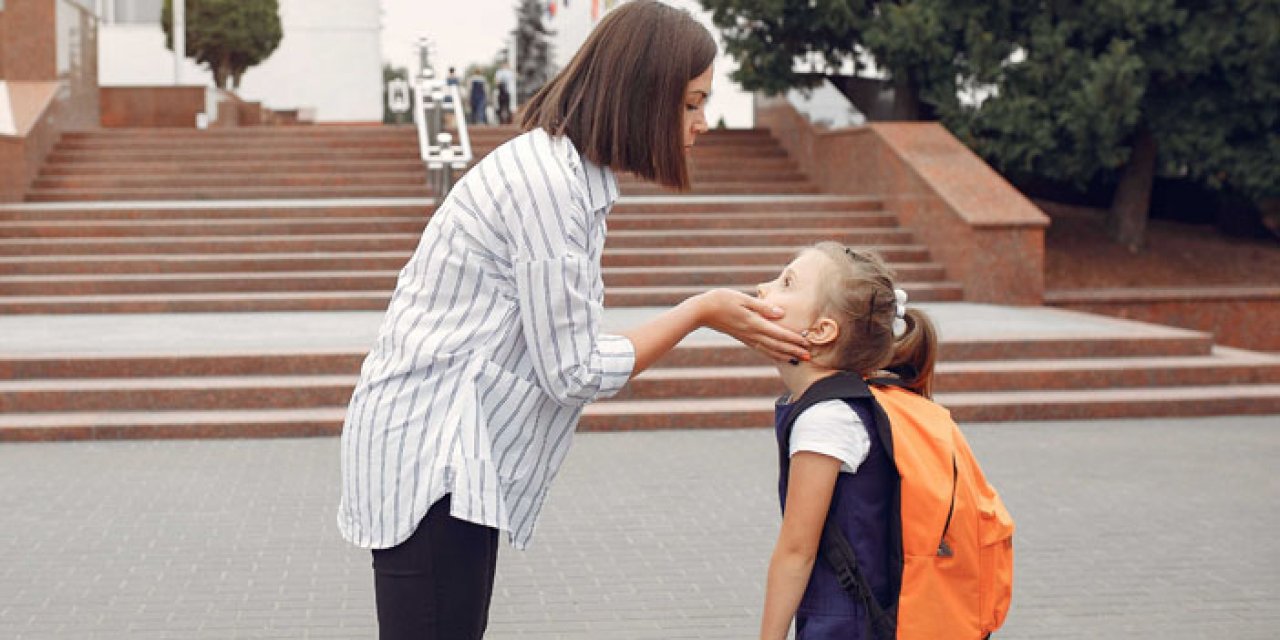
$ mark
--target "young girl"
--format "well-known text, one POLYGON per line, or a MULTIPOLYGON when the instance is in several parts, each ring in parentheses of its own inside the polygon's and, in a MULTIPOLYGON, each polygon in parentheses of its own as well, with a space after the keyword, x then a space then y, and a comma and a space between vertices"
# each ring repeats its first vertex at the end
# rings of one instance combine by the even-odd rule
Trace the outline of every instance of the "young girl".
POLYGON ((808 358, 803 337, 770 321, 783 315, 766 303, 736 291, 718 290, 695 296, 632 331, 610 336, 601 331, 604 288, 600 274, 607 214, 618 197, 617 170, 674 188, 688 189, 687 151, 707 128, 704 107, 710 92, 716 46, 711 34, 687 13, 652 0, 635 0, 607 13, 566 68, 524 106, 521 135, 490 153, 460 179, 434 213, 412 258, 403 269, 376 342, 364 364, 349 406, 341 441, 342 495, 337 518, 340 531, 349 542, 372 551, 377 613, 381 638, 481 638, 486 626, 494 578, 499 530, 519 549, 528 546, 551 483, 567 453, 584 404, 611 395, 697 327, 705 326, 727 333, 775 359, 808 358))
MULTIPOLYGON (((867 608, 841 587, 830 564, 818 552, 829 512, 842 531, 858 533, 847 536, 877 603, 888 609, 893 603, 890 547, 893 543, 890 512, 898 473, 877 434, 869 408, 853 402, 824 399, 796 416, 789 434, 779 433, 783 522, 768 571, 766 595, 760 637, 764 640, 782 640, 795 618, 797 640, 863 638, 877 638, 867 608)), ((779 427, 785 424, 793 403, 814 383, 844 371, 865 378, 877 373, 896 376, 902 385, 926 397, 930 395, 937 343, 934 327, 922 310, 906 308, 906 294, 895 288, 889 268, 876 254, 825 241, 801 252, 774 281, 759 285, 758 298, 786 310, 781 324, 808 337, 812 361, 779 364, 779 370, 791 396, 777 407, 779 427)))

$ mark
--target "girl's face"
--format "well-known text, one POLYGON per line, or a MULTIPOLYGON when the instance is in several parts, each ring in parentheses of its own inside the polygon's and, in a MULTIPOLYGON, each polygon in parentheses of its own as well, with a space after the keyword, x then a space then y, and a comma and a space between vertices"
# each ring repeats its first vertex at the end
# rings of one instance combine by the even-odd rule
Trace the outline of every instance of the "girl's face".
POLYGON ((829 258, 819 251, 807 250, 796 257, 774 280, 759 284, 757 290, 757 297, 782 308, 786 312, 778 324, 798 332, 807 331, 814 328, 819 319, 819 313, 823 305, 823 281, 832 265, 829 258))
POLYGON ((682 131, 683 137, 683 145, 687 153, 690 150, 699 134, 706 132, 708 128, 705 113, 705 104, 711 92, 714 65, 707 68, 704 72, 690 81, 687 85, 684 98, 683 123, 682 131))

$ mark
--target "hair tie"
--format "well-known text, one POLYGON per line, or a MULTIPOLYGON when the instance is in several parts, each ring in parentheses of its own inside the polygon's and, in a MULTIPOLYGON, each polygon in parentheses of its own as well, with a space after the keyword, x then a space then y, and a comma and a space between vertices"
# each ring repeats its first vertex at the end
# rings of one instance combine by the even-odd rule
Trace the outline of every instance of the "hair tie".
POLYGON ((903 336, 907 329, 907 324, 905 320, 906 306, 908 295, 904 290, 894 288, 895 308, 895 318, 892 325, 893 331, 895 338, 899 338, 903 336))

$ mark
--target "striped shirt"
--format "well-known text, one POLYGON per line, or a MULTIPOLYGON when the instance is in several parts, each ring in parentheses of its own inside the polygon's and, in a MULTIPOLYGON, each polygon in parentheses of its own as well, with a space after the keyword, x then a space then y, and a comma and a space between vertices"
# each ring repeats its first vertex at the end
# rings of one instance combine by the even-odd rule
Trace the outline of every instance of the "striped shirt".
POLYGON ((407 540, 432 504, 450 493, 453 517, 507 531, 512 545, 523 550, 529 543, 549 488, 568 450, 583 407, 593 400, 615 394, 629 379, 636 355, 628 338, 600 333, 604 290, 600 268, 606 230, 605 217, 619 195, 614 173, 583 158, 567 137, 552 137, 539 128, 501 145, 462 177, 433 215, 413 256, 402 271, 375 344, 365 361, 349 406, 341 440, 342 493, 337 520, 344 538, 364 548, 388 548, 407 540))

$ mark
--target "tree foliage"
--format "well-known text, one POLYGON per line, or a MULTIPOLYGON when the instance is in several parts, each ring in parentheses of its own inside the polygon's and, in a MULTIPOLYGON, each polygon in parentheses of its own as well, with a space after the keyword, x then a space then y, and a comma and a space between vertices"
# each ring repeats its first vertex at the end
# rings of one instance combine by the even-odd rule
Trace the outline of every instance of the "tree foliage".
MULTIPOLYGON (((1275 0, 1031 0, 956 0, 702 0, 723 32, 727 50, 741 62, 735 78, 746 88, 776 93, 813 82, 805 66, 815 59, 828 75, 862 67, 869 58, 891 79, 897 92, 918 106, 902 113, 936 116, 970 146, 1005 172, 1084 185, 1103 183, 1117 186, 1112 208, 1115 218, 1146 218, 1152 175, 1184 176, 1216 188, 1226 187, 1255 200, 1280 196, 1280 35, 1280 3, 1275 0), (966 94, 986 99, 961 100, 966 94)), ((1136 248, 1142 242, 1141 220, 1134 228, 1116 228, 1118 239, 1136 248)))
MULTIPOLYGON (((206 65, 213 74, 216 86, 222 89, 237 88, 245 71, 265 60, 272 54, 281 42, 283 35, 279 12, 278 0, 185 0, 185 56, 206 65)), ((164 0, 161 21, 167 49, 173 50, 173 0, 164 0)))
POLYGON ((1093 0, 1080 3, 1045 3, 1034 13, 1020 17, 1015 44, 1024 57, 1003 67, 997 81, 998 93, 977 107, 957 106, 943 116, 952 129, 1001 169, 1084 185, 1098 180, 1118 185, 1111 209, 1117 239, 1134 248, 1140 246, 1152 175, 1184 176, 1216 188, 1226 187, 1256 201, 1280 195, 1280 4, 1243 0, 1198 3, 1172 0, 1093 0))
POLYGON ((517 10, 517 25, 514 31, 516 37, 517 57, 517 67, 515 71, 517 79, 517 103, 524 103, 536 93, 552 76, 552 52, 549 37, 554 33, 543 24, 544 6, 540 0, 520 0, 517 10))
POLYGON ((715 24, 721 29, 727 52, 740 63, 733 76, 744 88, 774 94, 814 85, 824 74, 863 73, 871 63, 892 81, 905 108, 901 113, 909 117, 929 114, 936 105, 955 103, 958 78, 965 83, 990 82, 991 71, 1011 53, 1010 38, 1001 31, 1009 28, 1007 16, 1018 3, 1011 0, 907 0, 900 2, 869 0, 702 0, 703 6, 712 11, 715 24))

